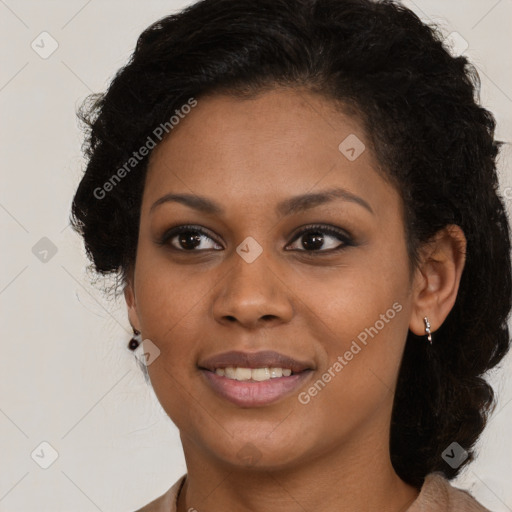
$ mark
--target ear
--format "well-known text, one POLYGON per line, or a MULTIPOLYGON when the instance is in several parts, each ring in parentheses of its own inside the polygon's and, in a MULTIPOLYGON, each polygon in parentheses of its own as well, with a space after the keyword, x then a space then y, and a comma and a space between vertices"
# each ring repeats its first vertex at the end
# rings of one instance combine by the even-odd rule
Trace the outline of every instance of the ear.
POLYGON ((455 303, 465 262, 467 241, 462 230, 458 225, 449 225, 441 230, 428 242, 420 250, 420 260, 414 276, 413 291, 413 305, 409 328, 415 334, 420 336, 425 335, 425 326, 424 317, 428 317, 432 333, 442 325, 455 303))
POLYGON ((135 294, 133 283, 133 279, 131 278, 127 280, 127 281, 123 291, 125 299, 127 305, 128 315, 129 321, 133 328, 134 328, 140 332, 141 328, 136 305, 135 294))

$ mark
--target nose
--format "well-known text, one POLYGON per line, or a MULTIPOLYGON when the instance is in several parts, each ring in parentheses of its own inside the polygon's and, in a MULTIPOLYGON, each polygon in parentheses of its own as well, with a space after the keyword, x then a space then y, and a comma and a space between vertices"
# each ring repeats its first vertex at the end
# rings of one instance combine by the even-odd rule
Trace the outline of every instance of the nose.
POLYGON ((227 326, 236 322, 247 329, 255 329, 259 327, 268 327, 289 322, 293 316, 293 306, 291 300, 291 293, 284 280, 282 273, 272 268, 263 252, 256 260, 249 263, 235 254, 235 261, 231 262, 231 268, 221 282, 219 290, 213 301, 213 314, 216 321, 227 326))

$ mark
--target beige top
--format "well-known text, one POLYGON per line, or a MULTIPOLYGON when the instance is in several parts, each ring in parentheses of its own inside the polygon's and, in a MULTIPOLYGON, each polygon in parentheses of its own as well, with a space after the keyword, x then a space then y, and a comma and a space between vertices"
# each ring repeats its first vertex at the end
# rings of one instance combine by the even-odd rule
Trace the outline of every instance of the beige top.
MULTIPOLYGON (((467 492, 454 487, 439 473, 431 473, 426 478, 422 487, 419 495, 416 499, 405 512, 491 512, 481 505, 467 492)), ((167 492, 147 505, 135 512, 176 512, 176 503, 179 492, 185 480, 186 475, 183 475, 167 492)))

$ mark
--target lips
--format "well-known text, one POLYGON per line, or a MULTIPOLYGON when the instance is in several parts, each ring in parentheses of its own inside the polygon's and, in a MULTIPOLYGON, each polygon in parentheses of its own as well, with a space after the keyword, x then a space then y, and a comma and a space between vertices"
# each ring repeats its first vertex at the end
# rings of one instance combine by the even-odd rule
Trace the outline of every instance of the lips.
POLYGON ((200 361, 198 365, 204 378, 204 382, 220 397, 240 407, 261 407, 275 402, 298 390, 313 373, 313 364, 305 361, 301 361, 273 351, 263 351, 255 353, 233 351, 216 355, 200 361), (227 376, 236 368, 246 371, 264 368, 273 369, 291 370, 292 373, 283 371, 282 375, 262 381, 248 380, 236 380, 227 376))
POLYGON ((294 373, 299 373, 305 370, 313 369, 312 363, 296 360, 290 357, 274 351, 263 351, 252 353, 237 351, 231 351, 216 355, 201 361, 198 364, 199 368, 208 370, 214 372, 217 368, 237 367, 250 368, 252 369, 269 367, 278 368, 285 368, 289 369, 294 373))

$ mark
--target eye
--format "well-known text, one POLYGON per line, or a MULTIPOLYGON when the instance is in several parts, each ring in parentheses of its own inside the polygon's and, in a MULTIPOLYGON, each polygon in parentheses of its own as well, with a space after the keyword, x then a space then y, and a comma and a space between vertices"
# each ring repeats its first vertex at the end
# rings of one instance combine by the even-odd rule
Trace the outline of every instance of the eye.
POLYGON ((169 245, 174 249, 185 252, 197 252, 197 250, 210 250, 208 249, 218 250, 222 249, 204 229, 191 225, 189 226, 181 226, 173 228, 166 232, 158 242, 161 245, 169 245), (213 244, 204 243, 205 239, 210 240, 213 244), (207 245, 212 245, 217 247, 210 247, 207 245))
POLYGON ((320 225, 314 225, 301 230, 300 232, 295 235, 294 241, 303 239, 301 245, 304 250, 299 250, 299 252, 333 252, 342 250, 348 246, 353 246, 354 244, 352 239, 348 233, 333 227, 320 225), (334 238, 342 243, 333 242, 334 238), (320 247, 324 250, 319 251, 320 247))
MULTIPOLYGON (((294 236, 293 240, 294 242, 302 238, 302 249, 297 247, 287 250, 298 250, 298 252, 335 252, 354 245, 353 241, 350 235, 342 230, 328 226, 322 225, 314 225, 303 229, 294 236), (333 242, 336 238, 339 243, 333 242)), ((156 242, 160 245, 170 246, 174 250, 185 252, 195 252, 209 250, 221 250, 224 248, 211 237, 207 231, 197 226, 191 225, 185 225, 172 228, 164 233, 164 235, 156 242)))

